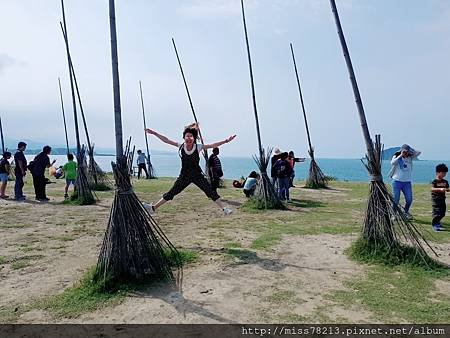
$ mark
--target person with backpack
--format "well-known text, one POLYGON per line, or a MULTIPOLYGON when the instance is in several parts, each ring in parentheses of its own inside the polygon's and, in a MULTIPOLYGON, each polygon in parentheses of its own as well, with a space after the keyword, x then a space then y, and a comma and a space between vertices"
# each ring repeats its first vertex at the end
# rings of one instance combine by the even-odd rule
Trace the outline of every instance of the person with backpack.
POLYGON ((290 179, 292 175, 292 171, 293 171, 292 167, 288 161, 289 154, 286 152, 280 153, 280 158, 275 162, 274 168, 279 187, 278 193, 280 200, 288 202, 292 202, 291 201, 289 193, 290 183, 290 179))
POLYGON ((416 151, 408 145, 404 144, 399 151, 395 153, 391 161, 392 168, 391 169, 390 175, 393 180, 392 184, 393 188, 394 201, 397 206, 399 204, 401 192, 403 193, 405 200, 404 210, 408 218, 412 220, 412 216, 409 211, 413 201, 412 178, 413 160, 417 158, 421 153, 420 151, 416 151))
POLYGON ((183 134, 183 138, 184 142, 180 144, 153 130, 149 129, 144 130, 148 133, 155 136, 163 142, 178 148, 180 157, 182 164, 180 174, 173 186, 155 205, 146 203, 143 204, 150 214, 153 214, 160 206, 173 199, 176 195, 180 193, 192 183, 196 185, 223 210, 225 215, 230 215, 233 211, 220 200, 220 196, 212 188, 201 169, 199 164, 200 160, 200 154, 203 149, 215 148, 232 141, 236 136, 235 134, 225 140, 210 144, 201 145, 196 142, 199 135, 199 125, 195 123, 185 127, 183 134))
POLYGON ((10 152, 6 151, 3 154, 3 156, 0 161, 0 199, 7 199, 10 197, 9 196, 5 194, 9 176, 11 168, 10 166, 9 159, 10 159, 12 154, 10 152))
POLYGON ((15 198, 16 201, 23 201, 27 197, 23 193, 24 182, 24 178, 26 174, 27 168, 27 161, 25 157, 24 152, 26 149, 27 144, 24 142, 19 142, 18 144, 16 153, 14 154, 15 170, 15 184, 14 188, 15 198))
POLYGON ((219 189, 221 177, 223 177, 223 174, 221 162, 218 156, 220 152, 218 147, 214 147, 212 153, 208 160, 208 165, 210 173, 211 182, 211 186, 213 190, 217 192, 218 187, 219 189))
POLYGON ((51 164, 49 156, 51 153, 52 148, 49 146, 44 146, 42 152, 37 155, 34 160, 29 163, 28 168, 32 174, 35 193, 35 199, 39 201, 45 202, 49 200, 46 195, 46 185, 47 183, 45 175, 45 170, 53 165, 56 161, 55 159, 51 164))

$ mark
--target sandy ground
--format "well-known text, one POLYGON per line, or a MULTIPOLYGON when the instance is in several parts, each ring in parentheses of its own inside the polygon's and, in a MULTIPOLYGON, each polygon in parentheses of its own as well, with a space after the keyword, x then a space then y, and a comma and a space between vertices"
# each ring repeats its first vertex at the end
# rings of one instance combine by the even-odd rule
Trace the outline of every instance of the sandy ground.
MULTIPOLYGON (((157 214, 155 218, 166 233, 177 246, 187 249, 194 249, 200 253, 200 259, 184 268, 183 293, 161 287, 155 288, 131 295, 118 305, 82 315, 76 318, 57 318, 43 310, 33 310, 22 313, 15 320, 22 323, 255 323, 284 322, 322 322, 324 309, 329 319, 358 323, 375 322, 370 312, 334 305, 325 297, 331 292, 342 289, 345 281, 353 277, 364 274, 365 267, 349 260, 344 252, 357 235, 334 235, 328 234, 296 236, 283 236, 281 242, 268 250, 249 250, 246 246, 257 236, 251 230, 236 232, 235 228, 227 229, 222 223, 238 220, 243 215, 237 206, 234 216, 224 219, 210 202, 201 204, 180 204, 180 212, 168 217, 170 210, 163 214, 157 214), (231 240, 241 242, 243 255, 234 257, 226 254, 224 243, 231 240), (187 209, 193 222, 185 222, 187 209)), ((111 194, 105 193, 97 205, 85 207, 58 204, 62 199, 56 194, 50 203, 45 203, 0 201, 0 209, 5 219, 0 228, 0 254, 7 262, 0 265, 0 306, 5 311, 13 311, 40 298, 59 293, 79 280, 88 269, 95 265, 98 255, 110 208, 111 194), (23 265, 18 268, 12 262, 23 265)), ((435 246, 442 254, 442 259, 450 264, 449 248, 446 243, 435 246)), ((334 198, 342 198, 344 191, 328 191, 320 196, 325 199, 334 194, 334 198)), ((443 281, 437 286, 441 292, 449 292, 449 283, 443 281)), ((53 185, 49 190, 59 194, 60 185, 53 185)), ((296 212, 303 212, 302 208, 294 208, 296 212)), ((259 218, 258 214, 245 217, 259 218)), ((204 198, 197 192, 198 198, 204 198)))

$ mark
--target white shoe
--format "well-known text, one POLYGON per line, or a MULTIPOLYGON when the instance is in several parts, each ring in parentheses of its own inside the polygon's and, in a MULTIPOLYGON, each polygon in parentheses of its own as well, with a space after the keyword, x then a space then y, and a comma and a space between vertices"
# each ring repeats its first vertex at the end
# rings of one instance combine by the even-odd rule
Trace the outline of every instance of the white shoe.
POLYGON ((155 209, 152 203, 143 203, 144 208, 147 210, 150 215, 153 215, 155 213, 155 209))
POLYGON ((233 212, 233 210, 227 207, 226 207, 224 208, 223 209, 224 215, 231 215, 233 212))

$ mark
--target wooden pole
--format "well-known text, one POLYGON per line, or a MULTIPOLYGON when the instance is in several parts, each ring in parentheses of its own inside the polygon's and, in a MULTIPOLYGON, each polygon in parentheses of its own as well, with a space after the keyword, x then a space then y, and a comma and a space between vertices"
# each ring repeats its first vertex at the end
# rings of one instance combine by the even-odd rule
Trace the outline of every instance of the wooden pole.
MULTIPOLYGON (((83 123, 84 128, 88 147, 89 152, 93 151, 92 150, 92 145, 90 139, 86 120, 82 103, 79 89, 73 64, 73 62, 70 53, 69 54, 69 61, 72 74, 75 86, 75 88, 79 105, 83 123)), ((62 33, 65 40, 66 44, 68 44, 67 35, 62 24, 60 23, 61 25, 62 33)))
POLYGON ((362 101, 356 79, 349 52, 339 17, 336 5, 335 0, 330 0, 330 2, 336 25, 338 34, 343 52, 352 86, 356 104, 359 115, 362 130, 367 149, 367 153, 369 160, 374 161, 374 148, 372 140, 370 134, 366 118, 362 101))
POLYGON ((298 87, 300 100, 304 119, 307 135, 310 153, 311 156, 313 156, 313 149, 311 140, 310 135, 308 123, 304 104, 300 82, 294 52, 292 43, 290 43, 290 47, 293 61, 296 78, 298 87))
POLYGON ((243 23, 245 35, 245 39, 246 43, 248 59, 250 79, 251 84, 253 107, 255 117, 256 127, 260 157, 261 159, 264 157, 264 153, 262 145, 260 130, 258 115, 257 108, 255 91, 253 74, 251 57, 248 36, 245 15, 244 4, 243 0, 241 0, 241 4, 243 23))
POLYGON ((144 131, 146 147, 147 155, 148 173, 151 179, 153 175, 151 171, 152 169, 151 161, 150 156, 150 152, 148 142, 148 136, 146 132, 145 131, 147 128, 146 124, 145 111, 144 103, 143 99, 142 86, 141 81, 139 81, 140 93, 141 103, 143 119, 144 131))
MULTIPOLYGON (((189 90, 185 76, 181 62, 176 46, 174 39, 172 37, 172 41, 175 52, 181 73, 185 87, 189 102, 194 118, 195 121, 198 125, 198 121, 189 90)), ((212 180, 211 173, 210 173, 208 160, 209 158, 207 149, 203 149, 203 153, 205 160, 207 175, 210 179, 211 180, 212 180)), ((202 134, 200 128, 199 131, 199 135, 202 145, 204 145, 204 142, 202 134)))
POLYGON ((123 136, 122 127, 121 110, 120 89, 119 76, 118 61, 117 38, 116 27, 115 8, 115 4, 114 0, 109 0, 110 31, 111 39, 111 54, 112 66, 113 84, 114 106, 115 127, 116 149, 116 158, 117 162, 119 162, 124 153, 123 150, 123 136))
POLYGON ((79 133, 78 120, 75 95, 74 84, 71 68, 70 63, 70 51, 69 47, 68 38, 67 27, 65 17, 64 0, 61 0, 62 11, 63 21, 63 29, 65 33, 66 39, 65 40, 67 58, 68 62, 69 74, 71 89, 72 99, 72 103, 74 115, 75 133, 76 139, 77 153, 80 153, 81 149, 81 146, 79 133))
POLYGON ((4 136, 3 134, 2 121, 0 116, 0 135, 2 147, 2 154, 1 154, 3 157, 3 153, 4 154, 6 150, 5 151, 4 136))
POLYGON ((60 97, 62 113, 64 126, 65 136, 66 141, 67 155, 70 154, 70 149, 69 145, 67 127, 65 113, 63 98, 60 79, 58 76, 58 81, 59 87, 60 97))

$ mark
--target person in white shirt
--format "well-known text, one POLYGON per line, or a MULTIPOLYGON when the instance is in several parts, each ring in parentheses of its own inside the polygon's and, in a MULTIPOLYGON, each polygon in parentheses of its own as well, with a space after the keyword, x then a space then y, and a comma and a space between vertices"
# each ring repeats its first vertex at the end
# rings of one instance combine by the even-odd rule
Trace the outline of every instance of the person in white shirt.
POLYGON ((393 180, 393 190, 394 200, 397 205, 399 204, 401 192, 403 193, 405 200, 405 204, 404 208, 406 215, 410 218, 412 217, 409 211, 413 201, 412 176, 413 160, 417 158, 421 153, 420 151, 416 151, 408 145, 404 144, 399 152, 395 153, 391 161, 392 168, 391 171, 391 176, 393 180))
POLYGON ((144 153, 140 150, 137 151, 138 157, 137 156, 138 174, 138 179, 139 179, 141 175, 141 171, 144 170, 144 171, 148 180, 149 176, 146 166, 146 157, 144 153))

